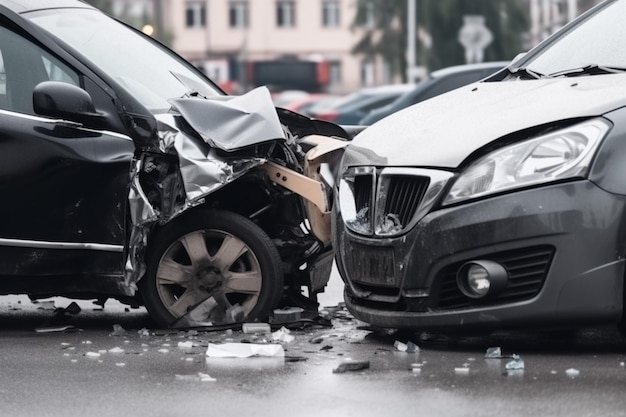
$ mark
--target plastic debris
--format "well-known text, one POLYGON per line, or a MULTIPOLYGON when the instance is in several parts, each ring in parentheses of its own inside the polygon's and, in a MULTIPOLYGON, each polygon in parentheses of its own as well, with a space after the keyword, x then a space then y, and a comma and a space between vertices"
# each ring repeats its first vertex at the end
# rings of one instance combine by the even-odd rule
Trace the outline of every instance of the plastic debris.
POLYGON ((158 349, 158 352, 161 353, 169 353, 169 349, 165 348, 160 348, 162 349, 158 349))
POLYGON ((301 315, 304 310, 299 307, 289 307, 282 309, 275 309, 273 312, 273 316, 272 323, 276 323, 280 324, 285 323, 296 322, 301 320, 301 315))
POLYGON ((205 356, 216 358, 245 358, 257 356, 278 357, 284 357, 284 350, 282 346, 278 344, 264 344, 242 343, 230 343, 216 344, 210 343, 205 356))
POLYGON ((193 342, 191 341, 187 341, 183 342, 178 342, 178 348, 183 349, 189 349, 193 347, 193 342))
POLYGON ((292 342, 295 338, 295 337, 291 335, 289 330, 285 327, 281 327, 280 329, 272 333, 272 341, 277 342, 281 342, 288 343, 292 342))
POLYGON ((359 371, 369 369, 370 365, 369 361, 346 360, 340 364, 337 368, 333 369, 333 373, 341 373, 359 371))
POLYGON ((412 363, 408 369, 414 373, 421 373, 422 368, 423 364, 419 363, 412 363))
POLYGON ((513 355, 514 359, 510 361, 505 364, 505 368, 507 371, 512 370, 523 370, 525 365, 523 360, 517 355, 513 355))
POLYGON ((271 331, 270 325, 267 323, 243 323, 242 327, 242 331, 245 333, 249 334, 254 333, 270 333, 271 331))
POLYGON ((66 308, 65 306, 64 312, 70 314, 75 315, 80 313, 81 311, 81 307, 75 302, 71 302, 66 308))
POLYGON ((402 342, 396 340, 394 343, 394 347, 399 351, 405 352, 408 353, 414 353, 419 352, 419 347, 409 340, 406 344, 402 342))
POLYGON ((148 329, 144 328, 141 329, 136 332, 141 336, 139 337, 146 337, 150 336, 150 331, 148 329))
POLYGON ((485 357, 485 358, 494 359, 498 359, 502 358, 502 354, 501 349, 500 347, 490 347, 486 350, 485 357))
POLYGON ((456 367, 454 370, 456 374, 460 374, 465 375, 470 373, 470 368, 468 367, 456 367))
POLYGON ((53 301, 42 301, 32 300, 33 303, 38 305, 37 309, 40 310, 54 310, 56 309, 55 302, 53 301))
POLYGON ((579 376, 580 372, 580 371, 574 368, 570 368, 565 371, 565 372, 568 377, 573 378, 579 376))
POLYGON ((97 358, 101 356, 102 355, 98 352, 90 352, 92 351, 85 353, 85 356, 92 358, 97 358))
POLYGON ((40 327, 35 329, 35 332, 40 333, 45 333, 66 332, 75 331, 77 330, 74 326, 70 325, 63 325, 61 326, 40 327))
POLYGON ((208 374, 199 372, 197 375, 186 375, 176 374, 175 376, 176 380, 189 381, 211 382, 215 382, 216 380, 217 379, 213 378, 208 374))
POLYGON ((110 334, 110 336, 122 336, 126 334, 126 330, 120 325, 118 324, 114 324, 113 326, 113 330, 110 334))
POLYGON ((119 347, 115 347, 113 348, 108 350, 109 353, 123 353, 124 351, 125 350, 119 347))

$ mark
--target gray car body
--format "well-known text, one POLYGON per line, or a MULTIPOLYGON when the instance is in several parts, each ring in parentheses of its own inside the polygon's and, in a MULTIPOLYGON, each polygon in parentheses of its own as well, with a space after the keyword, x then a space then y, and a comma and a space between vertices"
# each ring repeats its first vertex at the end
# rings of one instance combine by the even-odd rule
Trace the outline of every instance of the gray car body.
MULTIPOLYGON (((523 61, 485 81, 470 85, 401 111, 369 127, 354 139, 344 156, 341 172, 372 167, 375 182, 389 174, 407 174, 419 169, 419 174, 431 179, 431 187, 411 222, 400 235, 385 237, 359 233, 347 227, 342 217, 342 202, 338 192, 333 220, 337 264, 345 284, 345 298, 348 309, 359 319, 380 327, 426 329, 500 328, 619 323, 623 320, 626 237, 626 145, 626 74, 606 74, 583 77, 516 80, 509 76, 523 61), (594 118, 608 121, 611 127, 598 150, 587 176, 506 191, 452 205, 443 205, 442 200, 453 182, 469 164, 495 149, 594 118), (456 277, 462 265, 474 260, 489 260, 503 264, 509 275, 509 286, 496 297, 482 300, 468 298, 458 289, 456 277)), ((369 208, 381 207, 378 198, 385 199, 379 187, 369 208)))

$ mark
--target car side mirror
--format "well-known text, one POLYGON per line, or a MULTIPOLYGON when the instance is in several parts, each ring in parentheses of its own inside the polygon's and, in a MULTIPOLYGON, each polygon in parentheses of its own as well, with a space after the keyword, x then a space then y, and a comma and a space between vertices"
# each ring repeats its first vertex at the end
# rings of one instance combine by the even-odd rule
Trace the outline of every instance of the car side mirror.
POLYGON ((99 124, 103 121, 104 116, 96 112, 95 106, 89 93, 77 86, 65 82, 53 81, 45 81, 36 85, 33 92, 33 105, 35 113, 39 115, 63 119, 93 125, 94 123, 99 124))

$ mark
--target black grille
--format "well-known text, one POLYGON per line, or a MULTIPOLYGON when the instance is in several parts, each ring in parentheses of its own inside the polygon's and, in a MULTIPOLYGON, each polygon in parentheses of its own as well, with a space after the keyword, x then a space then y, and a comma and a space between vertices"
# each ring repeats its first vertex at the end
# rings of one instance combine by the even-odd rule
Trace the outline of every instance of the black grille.
POLYGON ((354 185, 355 203, 357 212, 358 212, 365 208, 371 208, 372 197, 373 179, 373 175, 361 175, 356 177, 355 176, 354 185))
POLYGON ((406 226, 411 220, 416 212, 429 184, 429 180, 427 177, 395 175, 389 179, 389 183, 383 218, 390 214, 397 216, 401 225, 406 226))
POLYGON ((504 266, 509 275, 509 283, 503 291, 495 296, 482 300, 471 299, 463 295, 456 282, 456 273, 464 262, 460 262, 450 266, 441 271, 438 277, 441 283, 439 295, 438 308, 442 310, 462 309, 480 305, 488 305, 508 303, 530 299, 538 294, 543 284, 553 257, 554 249, 548 246, 542 246, 503 252, 482 257, 480 258, 497 262, 504 266))

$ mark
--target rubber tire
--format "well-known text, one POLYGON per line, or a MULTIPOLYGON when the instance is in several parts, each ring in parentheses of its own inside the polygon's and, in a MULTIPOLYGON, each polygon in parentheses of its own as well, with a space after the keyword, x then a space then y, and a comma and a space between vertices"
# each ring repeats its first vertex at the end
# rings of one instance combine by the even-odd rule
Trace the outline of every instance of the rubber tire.
POLYGON ((268 235, 258 226, 247 218, 233 212, 214 210, 204 210, 185 215, 167 224, 156 234, 155 239, 150 245, 146 258, 146 273, 138 285, 142 300, 152 319, 159 327, 168 327, 179 317, 174 317, 165 305, 158 292, 156 275, 161 259, 171 245, 187 234, 197 231, 206 230, 222 231, 232 235, 246 244, 259 262, 262 280, 261 288, 257 303, 246 317, 245 321, 264 320, 279 302, 282 296, 284 276, 281 259, 275 245, 268 235))

